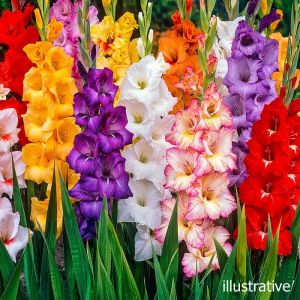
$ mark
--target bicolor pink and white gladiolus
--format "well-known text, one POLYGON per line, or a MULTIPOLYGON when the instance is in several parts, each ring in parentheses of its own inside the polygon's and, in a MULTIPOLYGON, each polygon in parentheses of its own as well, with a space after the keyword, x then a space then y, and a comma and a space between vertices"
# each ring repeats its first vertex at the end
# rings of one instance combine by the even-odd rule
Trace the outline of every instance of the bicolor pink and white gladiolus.
MULTIPOLYGON (((223 246, 226 252, 230 253, 231 245, 227 242, 230 235, 225 228, 216 225, 215 220, 228 217, 237 207, 235 200, 228 188, 229 180, 227 172, 236 169, 236 157, 232 151, 232 144, 235 134, 231 113, 223 102, 222 96, 218 93, 216 84, 212 83, 206 90, 200 103, 196 99, 192 100, 188 108, 177 113, 175 122, 170 133, 166 135, 166 140, 174 146, 167 150, 167 165, 165 169, 166 182, 165 187, 178 195, 178 230, 179 242, 185 241, 188 251, 185 255, 182 262, 186 276, 191 277, 205 270, 216 250, 214 243, 214 238, 223 246)), ((155 235, 158 241, 163 243, 176 200, 165 199, 161 202, 163 218, 161 226, 155 229, 155 235)), ((219 267, 217 258, 215 254, 212 263, 213 270, 219 267)))

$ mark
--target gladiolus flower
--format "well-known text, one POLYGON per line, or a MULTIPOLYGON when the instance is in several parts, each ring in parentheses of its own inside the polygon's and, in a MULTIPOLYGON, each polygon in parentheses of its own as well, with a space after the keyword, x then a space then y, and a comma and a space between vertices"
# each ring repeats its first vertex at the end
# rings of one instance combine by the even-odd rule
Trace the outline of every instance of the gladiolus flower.
POLYGON ((16 262, 17 255, 21 250, 25 248, 28 242, 29 236, 33 234, 30 230, 19 225, 20 221, 20 217, 19 213, 13 213, 12 208, 10 201, 6 198, 0 198, 0 238, 4 245, 13 262, 16 262))
POLYGON ((0 195, 1 197, 2 193, 7 194, 11 199, 13 192, 13 177, 12 160, 13 160, 16 172, 16 174, 18 182, 20 188, 25 188, 26 184, 24 178, 24 172, 26 167, 23 161, 22 160, 22 153, 18 151, 12 151, 14 152, 2 153, 1 152, 0 159, 0 195))
POLYGON ((203 219, 208 218, 214 220, 218 219, 221 217, 227 217, 235 210, 237 206, 234 198, 228 189, 229 181, 227 174, 223 173, 212 173, 207 176, 205 176, 199 179, 194 184, 195 189, 198 193, 198 195, 189 199, 189 203, 187 212, 185 216, 188 221, 203 219))
POLYGON ((8 152, 11 147, 16 143, 18 142, 18 134, 20 130, 18 128, 17 130, 18 121, 18 117, 15 109, 11 108, 7 108, 9 109, 0 110, 0 153, 4 152, 8 152))
POLYGON ((192 277, 208 268, 210 262, 212 258, 211 266, 213 270, 219 269, 219 264, 216 255, 214 255, 216 251, 214 242, 214 238, 219 242, 227 254, 230 254, 232 247, 229 242, 227 242, 230 236, 229 232, 224 228, 220 226, 215 227, 213 226, 205 229, 204 246, 196 248, 188 246, 189 253, 185 253, 182 262, 183 267, 183 271, 187 277, 192 277), (214 256, 212 260, 213 254, 214 256))
POLYGON ((197 162, 199 154, 192 151, 189 151, 173 148, 167 150, 167 160, 168 164, 165 170, 165 175, 167 179, 166 188, 174 189, 177 191, 186 191, 189 193, 194 194, 195 190, 192 185, 196 181, 197 177, 195 173, 197 166, 197 162))

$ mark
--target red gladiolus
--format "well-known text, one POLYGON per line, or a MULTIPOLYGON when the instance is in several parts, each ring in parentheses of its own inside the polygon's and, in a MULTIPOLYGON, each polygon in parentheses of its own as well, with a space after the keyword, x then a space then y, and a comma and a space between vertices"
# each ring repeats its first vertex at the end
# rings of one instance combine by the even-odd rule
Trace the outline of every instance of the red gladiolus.
POLYGON ((23 51, 24 46, 30 43, 35 43, 40 38, 37 30, 34 26, 28 25, 32 15, 33 7, 27 4, 23 12, 19 10, 13 12, 9 11, 4 11, 1 16, 0 21, 0 44, 7 45, 8 51, 4 52, 4 59, 0 63, 0 81, 6 88, 10 88, 11 92, 22 95, 23 89, 23 81, 25 73, 32 67, 32 64, 23 51))
POLYGON ((32 64, 23 51, 18 51, 14 49, 10 49, 6 52, 4 61, 0 62, 0 81, 5 87, 10 88, 11 92, 17 93, 18 95, 22 95, 23 91, 23 83, 24 77, 27 72, 32 66, 32 64))
POLYGON ((261 119, 254 124, 250 141, 248 142, 249 152, 244 161, 249 175, 248 177, 240 187, 240 197, 246 208, 247 230, 247 235, 248 245, 250 249, 265 250, 268 237, 268 215, 271 221, 273 234, 274 236, 279 225, 279 255, 285 256, 290 254, 292 249, 292 242, 291 235, 289 230, 292 224, 300 197, 300 114, 298 113, 300 109, 300 99, 294 101, 288 109, 283 104, 283 93, 279 98, 275 100, 270 104, 266 105, 261 115, 261 119))

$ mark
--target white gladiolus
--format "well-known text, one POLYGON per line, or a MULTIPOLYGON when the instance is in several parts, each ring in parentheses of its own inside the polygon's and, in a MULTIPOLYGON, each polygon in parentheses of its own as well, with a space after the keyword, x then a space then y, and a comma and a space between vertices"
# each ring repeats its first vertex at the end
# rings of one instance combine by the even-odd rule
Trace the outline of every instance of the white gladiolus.
MULTIPOLYGON (((170 192, 164 189, 165 178, 164 171, 166 164, 166 151, 171 145, 165 141, 166 134, 170 132, 175 120, 174 116, 168 115, 178 100, 171 95, 162 77, 170 67, 165 61, 161 52, 156 59, 151 55, 143 56, 145 51, 141 38, 138 43, 139 56, 143 57, 139 62, 134 64, 128 69, 127 76, 124 80, 121 86, 121 90, 120 105, 126 106, 127 118, 128 120, 127 129, 134 134, 137 142, 124 149, 122 155, 126 160, 125 165, 126 171, 132 175, 129 185, 133 194, 130 198, 119 201, 118 212, 118 222, 133 222, 137 224, 137 232, 135 238, 135 260, 140 261, 152 258, 152 245, 159 256, 161 253, 162 244, 155 239, 153 233, 154 229, 160 226, 162 221, 161 200, 170 195, 170 192)), ((150 30, 148 36, 149 41, 152 42, 153 38, 153 30, 150 30)))

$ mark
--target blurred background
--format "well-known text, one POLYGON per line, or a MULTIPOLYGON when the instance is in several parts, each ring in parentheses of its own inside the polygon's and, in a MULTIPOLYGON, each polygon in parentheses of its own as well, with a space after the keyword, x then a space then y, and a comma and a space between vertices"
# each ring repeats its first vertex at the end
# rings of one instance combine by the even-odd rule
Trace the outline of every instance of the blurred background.
MULTIPOLYGON (((166 30, 172 26, 171 19, 171 14, 177 9, 176 0, 152 0, 153 4, 153 13, 152 26, 155 31, 161 32, 166 30)), ((279 29, 285 37, 287 36, 289 31, 290 25, 290 18, 291 12, 292 0, 274 0, 274 8, 278 9, 282 9, 284 13, 284 19, 281 23, 279 29)), ((140 10, 140 0, 118 0, 117 9, 117 15, 119 16, 126 11, 129 11, 137 15, 140 10)), ((226 11, 222 0, 218 0, 215 9, 214 14, 220 16, 224 20, 226 20, 226 11)), ((199 0, 194 0, 194 8, 192 15, 192 19, 197 25, 199 21, 199 0)), ((91 2, 98 7, 100 17, 104 16, 104 12, 102 6, 102 0, 92 0, 91 2)), ((11 7, 10 0, 0 0, 0 12, 11 7)), ((240 0, 240 4, 241 10, 243 10, 248 0, 240 0)), ((35 4, 36 0, 29 0, 28 2, 35 4)), ((25 2, 25 0, 18 0, 21 2, 25 2)), ((51 0, 52 3, 56 1, 51 0)))

